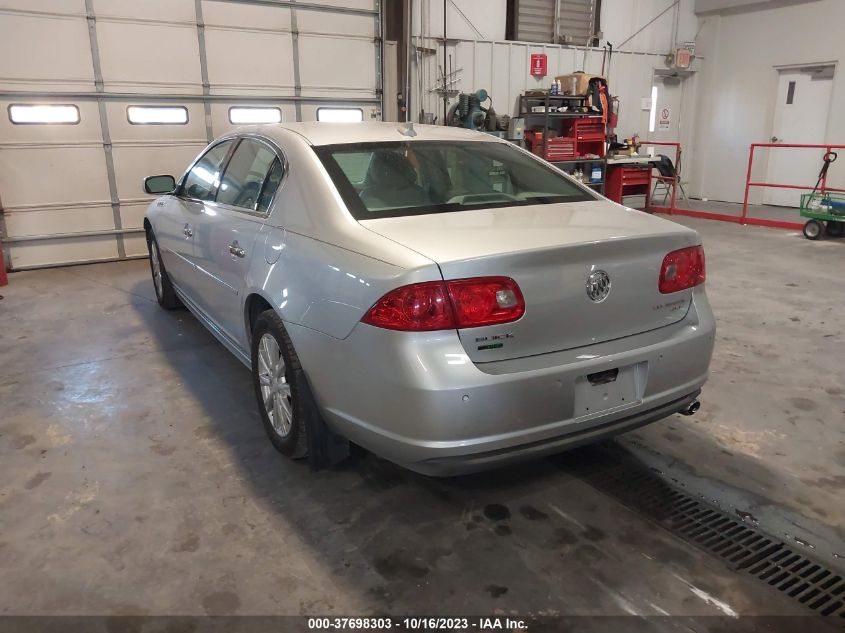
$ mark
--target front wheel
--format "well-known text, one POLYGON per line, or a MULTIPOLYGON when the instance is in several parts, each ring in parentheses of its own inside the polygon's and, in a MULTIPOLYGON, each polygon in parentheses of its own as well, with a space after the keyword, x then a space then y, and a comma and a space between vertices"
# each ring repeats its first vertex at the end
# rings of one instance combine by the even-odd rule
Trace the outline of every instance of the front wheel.
POLYGON ((307 456, 307 443, 305 423, 305 415, 296 377, 301 368, 298 358, 281 320, 274 310, 267 310, 259 315, 253 328, 251 347, 252 371, 254 388, 263 424, 269 438, 276 449, 290 458, 299 459, 307 456))
POLYGON ((836 238, 842 237, 845 232, 845 222, 841 221, 828 221, 826 227, 826 233, 830 236, 836 238))
POLYGON ((176 294, 163 263, 157 242, 153 234, 148 231, 147 238, 150 267, 157 301, 161 307, 168 310, 172 310, 182 306, 176 294))
POLYGON ((812 240, 818 240, 822 234, 824 227, 820 221, 812 219, 805 223, 803 229, 803 233, 806 238, 812 240))

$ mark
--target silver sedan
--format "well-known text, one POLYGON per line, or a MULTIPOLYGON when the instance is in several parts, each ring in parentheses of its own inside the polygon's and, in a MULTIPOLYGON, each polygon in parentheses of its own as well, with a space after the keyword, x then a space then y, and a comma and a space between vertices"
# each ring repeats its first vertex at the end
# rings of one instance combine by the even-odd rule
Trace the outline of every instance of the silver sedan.
POLYGON ((352 442, 411 469, 434 475, 456 474, 556 452, 629 430, 677 412, 694 413, 708 370, 716 329, 704 289, 705 265, 699 234, 678 224, 614 204, 528 152, 487 134, 452 128, 374 123, 304 123, 243 128, 211 143, 181 177, 153 176, 145 180, 145 191, 162 195, 150 204, 144 221, 156 294, 163 308, 187 307, 251 371, 261 417, 273 445, 291 458, 329 454, 352 442))

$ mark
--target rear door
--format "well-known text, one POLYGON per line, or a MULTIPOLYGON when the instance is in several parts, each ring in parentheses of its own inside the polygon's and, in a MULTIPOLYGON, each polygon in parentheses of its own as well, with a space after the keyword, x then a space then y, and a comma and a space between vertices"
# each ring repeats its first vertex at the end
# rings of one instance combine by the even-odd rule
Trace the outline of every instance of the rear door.
POLYGON ((275 148, 260 139, 248 137, 240 140, 220 178, 215 201, 206 203, 201 221, 194 236, 194 255, 198 278, 200 307, 225 335, 244 349, 246 345, 243 314, 243 287, 253 262, 260 262, 264 258, 263 243, 256 239, 263 226, 274 195, 283 175, 282 160, 275 148))

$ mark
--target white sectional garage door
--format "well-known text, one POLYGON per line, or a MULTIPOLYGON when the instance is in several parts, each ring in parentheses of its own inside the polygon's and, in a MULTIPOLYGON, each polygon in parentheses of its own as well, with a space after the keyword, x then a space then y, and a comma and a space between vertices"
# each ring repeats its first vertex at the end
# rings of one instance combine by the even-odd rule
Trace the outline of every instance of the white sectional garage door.
POLYGON ((368 119, 381 117, 381 0, 317 0, 313 2, 269 0, 0 0, 0 229, 12 269, 143 256, 146 252, 142 226, 143 212, 150 199, 141 189, 142 177, 158 172, 179 175, 209 140, 233 128, 233 122, 261 119, 291 121, 337 116, 368 119))

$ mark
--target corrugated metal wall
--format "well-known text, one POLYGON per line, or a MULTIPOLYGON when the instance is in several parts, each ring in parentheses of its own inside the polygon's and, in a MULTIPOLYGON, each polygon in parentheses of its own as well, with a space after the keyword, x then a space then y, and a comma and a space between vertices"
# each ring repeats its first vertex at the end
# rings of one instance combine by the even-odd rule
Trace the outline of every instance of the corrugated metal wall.
MULTIPOLYGON (((457 70, 457 82, 454 87, 463 92, 473 92, 483 87, 490 93, 493 106, 498 114, 514 115, 517 111, 519 95, 530 89, 547 89, 555 75, 582 70, 596 75, 601 73, 603 50, 507 41, 463 41, 448 41, 447 56, 451 54, 453 68, 457 70), (529 74, 530 56, 534 53, 545 53, 548 59, 548 75, 544 78, 534 78, 529 74)), ((664 56, 660 54, 619 52, 613 55, 608 76, 611 94, 620 98, 620 118, 617 132, 625 137, 637 132, 643 140, 649 138, 649 109, 643 109, 643 99, 650 97, 655 68, 665 70, 664 56)), ((413 65, 415 113, 421 106, 428 112, 433 112, 442 122, 443 111, 441 98, 431 90, 438 85, 438 64, 442 63, 442 40, 435 39, 423 40, 416 38, 423 51, 433 51, 437 53, 418 55, 419 64, 413 65), (417 75, 422 72, 422 92, 417 75)), ((674 116, 675 126, 680 120, 692 122, 696 103, 694 96, 694 77, 684 83, 688 92, 683 101, 683 110, 674 116)), ((688 125, 678 131, 679 140, 687 147, 691 142, 692 126, 688 125)))
POLYGON ((317 107, 332 104, 360 107, 367 119, 380 116, 381 90, 379 0, 318 0, 306 3, 275 0, 0 0, 0 189, 5 227, 4 245, 15 268, 141 256, 147 252, 141 227, 143 212, 150 198, 140 189, 143 176, 155 173, 179 174, 210 139, 231 129, 229 107, 241 105, 271 105, 281 109, 283 120, 315 120, 317 107), (12 124, 7 106, 20 103, 75 104, 79 110, 78 124, 12 124), (138 125, 128 122, 127 107, 131 105, 177 105, 186 107, 189 121, 181 125, 138 125))

